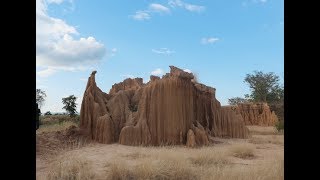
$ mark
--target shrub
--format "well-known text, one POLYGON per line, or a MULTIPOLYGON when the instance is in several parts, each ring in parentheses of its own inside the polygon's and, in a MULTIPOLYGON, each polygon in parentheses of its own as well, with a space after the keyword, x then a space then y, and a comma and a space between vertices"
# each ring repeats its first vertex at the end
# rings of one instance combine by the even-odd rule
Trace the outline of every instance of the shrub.
POLYGON ((47 179, 52 180, 59 180, 63 179, 74 180, 87 180, 94 179, 95 175, 91 165, 87 160, 77 156, 71 155, 72 156, 68 156, 62 157, 57 161, 50 167, 50 171, 47 176, 47 179))
POLYGON ((49 111, 48 110, 45 114, 44 112, 44 115, 51 115, 53 114, 49 111))
POLYGON ((248 144, 249 145, 244 144, 241 144, 233 146, 230 150, 232 156, 237 157, 243 159, 253 158, 254 156, 254 147, 248 144))
POLYGON ((279 121, 275 124, 275 128, 280 132, 280 131, 284 130, 284 121, 281 120, 279 121))

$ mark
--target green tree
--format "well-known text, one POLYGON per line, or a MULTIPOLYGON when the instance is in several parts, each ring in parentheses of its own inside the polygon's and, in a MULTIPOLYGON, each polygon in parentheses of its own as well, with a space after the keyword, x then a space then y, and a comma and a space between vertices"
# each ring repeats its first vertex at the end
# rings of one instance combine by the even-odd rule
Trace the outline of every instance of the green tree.
POLYGON ((53 114, 49 111, 48 110, 45 114, 44 112, 44 115, 51 115, 53 114))
POLYGON ((62 102, 65 106, 63 107, 71 117, 75 116, 75 115, 77 111, 76 112, 76 107, 77 103, 76 102, 77 97, 73 96, 75 95, 71 95, 65 98, 62 98, 62 102))
POLYGON ((228 103, 231 105, 236 105, 240 103, 244 103, 249 101, 248 100, 240 97, 235 97, 228 99, 228 103))
POLYGON ((247 74, 244 81, 244 82, 248 83, 251 90, 251 94, 249 95, 245 95, 246 98, 249 98, 256 102, 269 102, 267 103, 278 101, 282 101, 283 99, 283 89, 279 84, 279 76, 275 75, 273 72, 265 73, 261 72, 263 71, 254 71, 254 74, 247 74))
POLYGON ((36 89, 36 104, 37 102, 40 108, 44 103, 46 96, 46 95, 45 91, 44 91, 40 89, 36 89))
POLYGON ((271 110, 275 112, 279 119, 279 121, 283 121, 280 123, 283 123, 284 119, 284 90, 283 86, 280 86, 279 81, 279 76, 278 76, 271 72, 267 73, 264 73, 260 71, 254 71, 254 74, 247 74, 244 81, 245 82, 249 84, 251 90, 251 94, 245 94, 245 98, 249 100, 249 101, 260 102, 266 102, 268 103, 271 110))

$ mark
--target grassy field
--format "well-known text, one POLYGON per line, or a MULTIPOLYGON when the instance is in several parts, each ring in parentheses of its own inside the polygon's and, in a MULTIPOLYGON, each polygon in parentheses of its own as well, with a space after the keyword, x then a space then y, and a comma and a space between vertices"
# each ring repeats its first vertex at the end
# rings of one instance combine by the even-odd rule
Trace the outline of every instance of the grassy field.
MULTIPOLYGON (((43 147, 37 154, 36 174, 38 179, 47 179, 51 180, 62 179, 102 179, 129 179, 133 180, 144 179, 156 180, 165 179, 183 180, 184 179, 208 179, 223 180, 227 179, 246 180, 277 180, 284 179, 284 164, 283 160, 284 154, 284 142, 283 133, 279 133, 272 127, 268 127, 250 126, 249 129, 252 135, 250 139, 227 139, 215 138, 217 143, 204 147, 191 149, 184 146, 140 147, 128 146, 117 144, 106 144, 74 142, 73 146, 66 148, 59 148, 59 143, 49 150, 49 148, 43 148, 48 144, 55 140, 54 138, 44 143, 38 142, 37 145, 43 147), (50 150, 56 153, 45 153, 50 150)), ((44 138, 48 139, 59 131, 60 131, 78 123, 71 121, 41 125, 37 133, 37 138, 44 138)))

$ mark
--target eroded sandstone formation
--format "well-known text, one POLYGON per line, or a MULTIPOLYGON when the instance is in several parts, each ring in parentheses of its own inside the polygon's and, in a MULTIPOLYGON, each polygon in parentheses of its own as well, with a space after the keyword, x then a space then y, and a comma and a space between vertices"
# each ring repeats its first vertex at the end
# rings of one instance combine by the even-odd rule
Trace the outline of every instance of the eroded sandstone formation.
POLYGON ((230 109, 231 109, 237 113, 235 114, 239 114, 241 115, 243 120, 246 125, 250 125, 269 126, 273 126, 278 122, 278 118, 275 113, 275 112, 270 110, 270 108, 267 103, 241 103, 235 106, 230 106, 224 107, 230 109))
POLYGON ((114 85, 108 94, 103 92, 96 86, 95 79, 95 72, 93 72, 89 78, 83 99, 80 115, 80 127, 89 136, 94 140, 103 143, 110 143, 117 142, 127 145, 155 145, 186 144, 191 147, 209 144, 209 136, 219 137, 248 138, 248 129, 246 128, 240 115, 237 115, 235 111, 223 108, 215 97, 215 89, 196 82, 192 73, 185 72, 177 67, 170 66, 171 71, 161 78, 152 75, 149 82, 144 84, 141 78, 127 79, 120 83, 114 85))

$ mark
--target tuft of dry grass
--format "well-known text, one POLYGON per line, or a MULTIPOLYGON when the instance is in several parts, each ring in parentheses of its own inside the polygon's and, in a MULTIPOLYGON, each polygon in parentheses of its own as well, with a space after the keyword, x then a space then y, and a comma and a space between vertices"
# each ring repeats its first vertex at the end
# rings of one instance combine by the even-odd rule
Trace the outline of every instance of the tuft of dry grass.
POLYGON ((61 157, 51 165, 50 170, 47 176, 47 180, 59 180, 63 179, 70 180, 87 180, 94 179, 95 175, 90 163, 87 160, 75 155, 70 155, 72 156, 65 156, 61 157))
POLYGON ((148 155, 140 153, 141 152, 135 152, 128 154, 122 156, 125 157, 132 159, 136 159, 148 157, 148 155))
POLYGON ((222 166, 230 164, 230 163, 225 152, 219 152, 211 149, 205 148, 201 149, 199 151, 192 154, 190 155, 193 157, 189 158, 192 164, 199 166, 217 166, 222 167, 222 166))
POLYGON ((249 159, 254 157, 254 151, 255 147, 249 144, 237 144, 230 147, 230 154, 235 157, 237 157, 243 159, 249 159))
POLYGON ((201 179, 206 180, 239 180, 258 180, 256 179, 263 180, 283 180, 284 178, 284 165, 283 160, 276 160, 278 161, 273 161, 263 165, 258 166, 254 165, 248 166, 247 167, 243 166, 236 166, 229 168, 216 168, 214 167, 206 169, 205 170, 204 174, 202 174, 201 179))
POLYGON ((284 133, 284 131, 279 131, 281 132, 277 131, 277 129, 273 126, 246 126, 249 130, 251 135, 283 135, 284 133))
POLYGON ((142 179, 157 180, 161 179, 162 180, 184 180, 199 179, 199 176, 196 171, 185 163, 173 160, 143 160, 137 165, 132 167, 120 161, 115 161, 108 166, 107 179, 113 179, 124 180, 128 179, 135 180, 142 179))
POLYGON ((266 136, 259 135, 255 135, 251 137, 248 142, 254 144, 267 144, 267 143, 279 145, 283 145, 284 143, 284 138, 283 136, 275 135, 269 136, 271 135, 264 135, 266 136))
POLYGON ((45 132, 45 133, 50 132, 54 132, 64 130, 70 127, 71 126, 77 126, 77 124, 75 122, 71 121, 63 121, 63 122, 55 124, 43 125, 40 126, 36 133, 39 134, 45 132))

